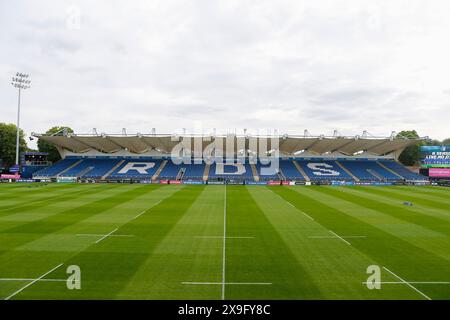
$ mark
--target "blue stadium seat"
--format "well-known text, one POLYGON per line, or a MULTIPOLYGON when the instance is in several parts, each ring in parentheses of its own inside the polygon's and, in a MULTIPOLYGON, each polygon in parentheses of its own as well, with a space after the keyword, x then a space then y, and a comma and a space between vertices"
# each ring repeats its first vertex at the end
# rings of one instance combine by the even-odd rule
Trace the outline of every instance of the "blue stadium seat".
POLYGON ((68 171, 65 175, 73 170, 74 176, 78 176, 77 173, 80 174, 86 170, 86 173, 79 176, 83 178, 99 179, 106 174, 116 165, 120 162, 120 159, 104 159, 86 159, 81 163, 68 171))
POLYGON ((419 174, 412 172, 401 164, 393 160, 380 160, 379 162, 381 163, 388 168, 400 175, 407 180, 423 180, 427 178, 419 174))
MULTIPOLYGON (((147 158, 110 158, 106 157, 90 158, 69 157, 56 163, 52 166, 39 171, 34 174, 35 177, 50 177, 55 176, 66 170, 62 175, 66 177, 75 177, 99 179, 118 166, 109 176, 108 179, 120 179, 147 180, 152 178, 164 160, 147 158)), ((423 180, 427 178, 410 171, 399 163, 393 160, 341 160, 299 159, 295 160, 312 181, 353 180, 352 176, 346 172, 350 172, 361 181, 391 181, 402 180, 394 172, 408 180, 423 180), (339 164, 349 171, 344 170, 339 164)), ((247 158, 244 164, 241 160, 232 164, 222 163, 214 163, 210 166, 209 175, 209 180, 224 179, 253 181, 254 176, 247 158)), ((305 180, 291 159, 280 159, 278 168, 269 173, 262 170, 271 168, 269 164, 263 164, 258 160, 255 166, 261 181, 278 180, 283 176, 288 180, 305 180)), ((177 179, 181 169, 184 169, 183 180, 202 180, 206 164, 184 164, 176 165, 169 159, 167 163, 159 175, 159 179, 177 179)))
POLYGON ((58 175, 58 174, 74 164, 81 159, 79 158, 66 158, 57 162, 51 166, 38 171, 33 174, 34 177, 50 177, 58 175))
POLYGON ((188 165, 185 165, 185 172, 183 178, 183 180, 201 180, 203 177, 204 172, 205 168, 205 164, 192 164, 188 165))
POLYGON ((304 178, 299 171, 295 165, 294 166, 293 160, 280 160, 280 167, 281 171, 288 180, 304 180, 304 178))
POLYGON ((146 180, 150 179, 155 173, 157 171, 163 160, 159 159, 150 160, 148 159, 128 159, 116 169, 114 171, 109 177, 109 179, 123 179, 146 180))
POLYGON ((209 179, 217 179, 222 178, 240 180, 253 180, 253 175, 252 170, 250 164, 246 163, 241 163, 237 162, 232 164, 213 163, 210 167, 209 175, 209 179))
POLYGON ((376 161, 360 160, 361 161, 355 160, 344 160, 339 162, 360 180, 400 180, 400 178, 384 168, 379 165, 376 161))
POLYGON ((355 180, 346 172, 334 161, 328 160, 329 161, 321 160, 315 160, 297 160, 297 162, 303 170, 308 177, 313 181, 326 180, 355 180))

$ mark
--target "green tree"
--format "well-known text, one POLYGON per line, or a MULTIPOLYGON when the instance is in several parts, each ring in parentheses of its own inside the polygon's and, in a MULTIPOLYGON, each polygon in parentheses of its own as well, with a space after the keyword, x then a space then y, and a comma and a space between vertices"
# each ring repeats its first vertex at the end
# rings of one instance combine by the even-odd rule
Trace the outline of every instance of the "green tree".
MULTIPOLYGON (((403 164, 407 166, 411 166, 416 164, 419 160, 420 154, 420 145, 423 145, 423 143, 416 143, 418 144, 411 145, 405 148, 402 152, 399 157, 399 161, 403 164)), ((419 138, 419 136, 415 130, 405 130, 407 131, 402 131, 396 136, 399 138, 403 137, 408 138, 419 138)))
MULTIPOLYGON (((39 139, 37 144, 40 152, 46 152, 50 155, 48 155, 48 160, 54 162, 55 162, 61 159, 61 157, 56 147, 53 145, 43 140, 39 139)), ((62 134, 63 129, 67 129, 68 134, 69 133, 73 133, 73 131, 71 128, 63 126, 55 126, 46 131, 45 135, 53 135, 58 133, 59 132, 62 134)))
POLYGON ((450 146, 450 138, 446 138, 448 139, 444 139, 442 142, 442 145, 446 146, 450 146))
MULTIPOLYGON (((7 168, 15 164, 16 146, 16 135, 17 129, 16 125, 12 124, 0 123, 0 158, 3 162, 3 167, 7 168)), ((27 150, 27 147, 23 130, 19 130, 19 152, 21 153, 27 150)))

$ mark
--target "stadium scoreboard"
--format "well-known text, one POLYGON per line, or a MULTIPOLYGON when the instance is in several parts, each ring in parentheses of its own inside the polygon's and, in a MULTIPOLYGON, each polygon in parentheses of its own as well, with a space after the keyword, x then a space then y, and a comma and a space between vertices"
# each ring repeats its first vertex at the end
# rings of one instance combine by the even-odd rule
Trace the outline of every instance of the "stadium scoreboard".
POLYGON ((450 146, 421 146, 420 149, 421 166, 424 168, 450 168, 450 146))
POLYGON ((450 178, 450 146, 420 146, 420 161, 422 169, 420 170, 426 170, 428 176, 432 178, 450 178))

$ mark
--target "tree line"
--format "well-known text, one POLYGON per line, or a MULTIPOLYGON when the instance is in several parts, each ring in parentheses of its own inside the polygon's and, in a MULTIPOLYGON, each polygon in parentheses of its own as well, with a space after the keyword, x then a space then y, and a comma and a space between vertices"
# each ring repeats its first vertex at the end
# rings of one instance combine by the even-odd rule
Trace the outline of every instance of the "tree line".
MULTIPOLYGON (((15 161, 16 139, 16 125, 4 123, 0 123, 0 162, 4 168, 8 168, 13 165, 15 161)), ((415 144, 405 148, 399 157, 399 161, 405 165, 412 166, 417 164, 420 158, 419 149, 421 145, 450 145, 450 137, 441 141, 433 139, 415 144)), ((49 154, 47 159, 50 161, 55 162, 61 159, 60 154, 54 146, 47 142, 39 139, 37 143, 38 150, 30 149, 27 144, 23 130, 21 128, 20 133, 20 141, 19 146, 20 152, 33 151, 45 152, 49 154)), ((55 126, 44 132, 47 135, 57 134, 65 129, 70 133, 74 132, 71 128, 64 126, 55 126)), ((402 131, 397 134, 397 137, 414 138, 420 138, 416 130, 410 130, 408 131, 402 131)))

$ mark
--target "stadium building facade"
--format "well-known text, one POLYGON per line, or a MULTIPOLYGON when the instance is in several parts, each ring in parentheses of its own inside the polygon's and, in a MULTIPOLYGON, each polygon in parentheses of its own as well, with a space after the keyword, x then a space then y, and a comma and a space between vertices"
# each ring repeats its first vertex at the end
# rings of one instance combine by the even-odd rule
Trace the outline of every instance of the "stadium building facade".
POLYGON ((158 134, 114 135, 81 135, 67 133, 53 136, 37 134, 32 135, 56 146, 63 160, 33 174, 33 178, 43 180, 101 182, 181 183, 224 183, 269 184, 368 184, 417 183, 425 182, 427 178, 411 171, 396 161, 403 149, 424 139, 414 139, 400 138, 393 135, 389 137, 343 136, 278 135, 274 136, 257 136, 232 134, 219 136, 211 135, 180 135, 158 134))

